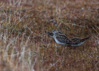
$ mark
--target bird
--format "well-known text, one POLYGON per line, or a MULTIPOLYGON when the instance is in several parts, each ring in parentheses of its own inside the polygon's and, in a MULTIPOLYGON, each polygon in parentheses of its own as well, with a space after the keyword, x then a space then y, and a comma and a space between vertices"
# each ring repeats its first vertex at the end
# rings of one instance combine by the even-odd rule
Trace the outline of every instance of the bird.
POLYGON ((71 46, 75 47, 80 46, 83 44, 84 44, 85 41, 91 37, 89 36, 85 38, 82 38, 76 37, 69 39, 66 34, 63 33, 57 30, 53 30, 52 32, 47 32, 45 31, 48 35, 54 39, 57 44, 66 45, 67 46, 71 46))
POLYGON ((90 36, 83 38, 75 37, 70 39, 71 43, 71 46, 82 46, 80 45, 85 44, 83 43, 91 37, 90 36))
POLYGON ((65 45, 69 46, 71 43, 67 36, 61 32, 57 30, 53 30, 52 32, 45 32, 54 39, 57 44, 65 45))

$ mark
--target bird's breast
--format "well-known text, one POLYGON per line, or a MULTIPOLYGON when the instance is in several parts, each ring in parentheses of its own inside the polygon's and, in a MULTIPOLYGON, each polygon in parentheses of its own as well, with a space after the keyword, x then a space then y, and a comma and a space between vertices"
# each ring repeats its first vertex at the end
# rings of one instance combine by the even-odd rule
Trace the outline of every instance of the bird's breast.
POLYGON ((57 44, 65 45, 65 43, 60 42, 55 36, 54 39, 57 44))

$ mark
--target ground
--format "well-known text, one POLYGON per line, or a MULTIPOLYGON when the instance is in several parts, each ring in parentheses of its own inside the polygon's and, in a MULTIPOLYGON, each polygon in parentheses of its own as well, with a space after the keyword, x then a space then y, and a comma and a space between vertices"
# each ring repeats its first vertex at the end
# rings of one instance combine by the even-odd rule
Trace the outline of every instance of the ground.
POLYGON ((99 71, 99 13, 99 5, 98 0, 71 0, 0 0, 0 71, 99 71), (54 40, 45 33, 45 31, 49 31, 50 32, 55 29, 59 30, 67 35, 69 38, 76 37, 85 38, 83 37, 91 36, 89 40, 88 40, 82 45, 78 47, 69 47, 57 44, 54 40))

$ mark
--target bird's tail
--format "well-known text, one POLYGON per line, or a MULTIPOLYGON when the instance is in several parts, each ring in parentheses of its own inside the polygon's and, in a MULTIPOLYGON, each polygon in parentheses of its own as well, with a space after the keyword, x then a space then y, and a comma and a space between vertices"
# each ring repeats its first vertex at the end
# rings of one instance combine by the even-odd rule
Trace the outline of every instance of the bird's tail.
POLYGON ((82 39, 82 42, 90 38, 92 36, 88 36, 88 37, 82 39))

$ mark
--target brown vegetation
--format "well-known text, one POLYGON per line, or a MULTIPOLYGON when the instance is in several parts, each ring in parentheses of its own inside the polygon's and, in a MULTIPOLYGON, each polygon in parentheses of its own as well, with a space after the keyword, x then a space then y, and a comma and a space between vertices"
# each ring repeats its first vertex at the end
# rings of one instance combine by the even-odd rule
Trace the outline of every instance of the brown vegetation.
POLYGON ((0 71, 98 71, 99 69, 99 13, 99 7, 98 0, 71 0, 1 0, 0 3, 0 71), (60 30, 63 32, 70 38, 73 37, 80 37, 82 38, 91 35, 91 38, 83 45, 79 47, 68 47, 56 44, 52 38, 48 37, 49 36, 45 34, 45 31, 51 31, 54 29, 60 30))

